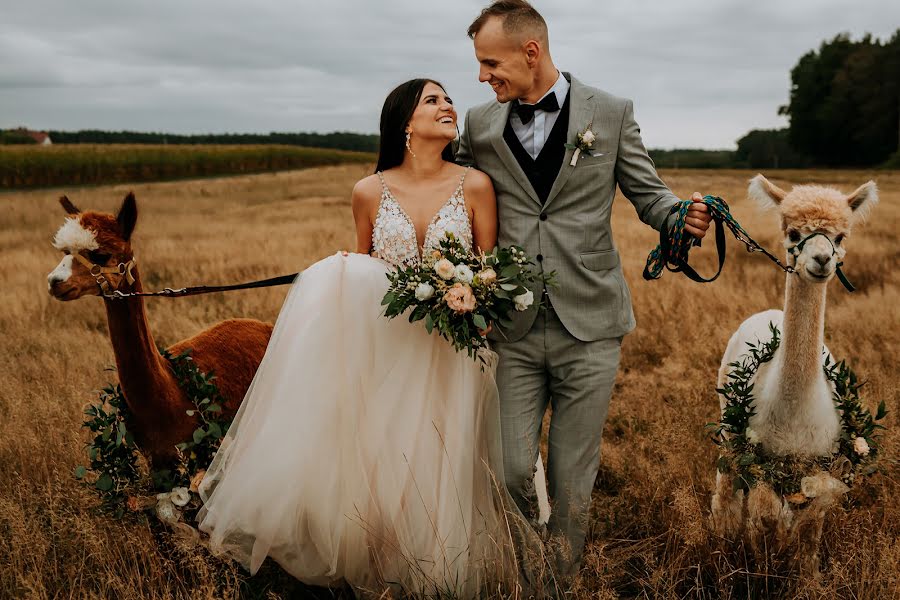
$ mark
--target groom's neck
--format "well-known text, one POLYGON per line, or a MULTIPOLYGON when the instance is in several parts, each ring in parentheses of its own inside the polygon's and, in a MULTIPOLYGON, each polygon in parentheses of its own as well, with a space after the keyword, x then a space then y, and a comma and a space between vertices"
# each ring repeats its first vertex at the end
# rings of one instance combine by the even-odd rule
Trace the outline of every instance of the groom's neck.
POLYGON ((532 104, 536 103, 554 86, 560 75, 560 73, 551 60, 548 60, 539 64, 535 69, 534 78, 534 82, 527 94, 519 99, 521 103, 532 104))

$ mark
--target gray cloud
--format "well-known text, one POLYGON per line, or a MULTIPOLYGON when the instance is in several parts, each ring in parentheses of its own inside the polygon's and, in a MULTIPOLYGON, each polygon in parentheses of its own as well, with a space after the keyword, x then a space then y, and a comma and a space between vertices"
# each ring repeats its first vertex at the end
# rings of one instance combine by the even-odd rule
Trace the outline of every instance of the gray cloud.
MULTIPOLYGON (((45 129, 95 128, 177 132, 322 131, 376 131, 382 100, 394 84, 424 74, 442 80, 461 111, 491 98, 489 88, 477 82, 477 67, 465 29, 485 3, 477 0, 435 2, 427 0, 345 0, 336 3, 308 0, 250 0, 123 2, 104 0, 34 0, 6 5, 0 28, 0 128, 22 124, 45 129)), ((822 40, 846 31, 857 37, 868 31, 886 39, 900 24, 900 6, 894 0, 759 0, 753 1, 573 0, 563 3, 535 0, 550 25, 552 53, 557 65, 585 82, 633 99, 646 144, 656 147, 729 147, 749 129, 785 125, 776 108, 788 100, 789 70, 803 53, 818 47, 822 40)))

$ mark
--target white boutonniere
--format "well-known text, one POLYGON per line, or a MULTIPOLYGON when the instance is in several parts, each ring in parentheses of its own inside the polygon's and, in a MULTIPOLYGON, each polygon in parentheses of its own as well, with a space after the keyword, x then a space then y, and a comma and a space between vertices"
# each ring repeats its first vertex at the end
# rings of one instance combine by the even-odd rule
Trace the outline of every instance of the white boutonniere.
POLYGON ((577 143, 575 144, 566 143, 565 146, 568 149, 573 149, 574 151, 570 164, 571 166, 575 166, 582 152, 589 154, 592 152, 593 144, 597 137, 591 129, 592 125, 592 121, 583 132, 577 133, 577 143))

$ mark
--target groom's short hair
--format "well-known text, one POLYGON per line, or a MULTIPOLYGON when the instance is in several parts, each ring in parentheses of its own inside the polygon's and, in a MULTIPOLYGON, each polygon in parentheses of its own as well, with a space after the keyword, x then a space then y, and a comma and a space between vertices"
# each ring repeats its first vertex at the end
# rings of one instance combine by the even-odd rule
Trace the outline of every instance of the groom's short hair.
POLYGON ((526 0, 497 0, 481 11, 480 15, 472 22, 468 29, 468 36, 473 39, 491 17, 498 17, 502 19, 504 32, 509 35, 529 35, 546 43, 548 39, 548 32, 546 22, 537 10, 526 0))

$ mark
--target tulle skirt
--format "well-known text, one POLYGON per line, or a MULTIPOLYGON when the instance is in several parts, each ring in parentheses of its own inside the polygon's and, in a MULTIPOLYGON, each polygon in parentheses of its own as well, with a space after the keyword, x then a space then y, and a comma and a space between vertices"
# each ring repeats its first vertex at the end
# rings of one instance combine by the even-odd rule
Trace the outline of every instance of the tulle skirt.
POLYGON ((309 267, 292 287, 280 313, 265 356, 234 421, 201 486, 200 529, 209 533, 213 551, 229 553, 254 574, 268 555, 299 580, 314 585, 329 585, 345 580, 357 589, 378 592, 385 589, 423 594, 446 593, 470 597, 499 581, 516 581, 518 569, 512 540, 522 535, 515 511, 503 484, 494 353, 487 353, 485 365, 453 350, 449 343, 401 317, 390 321, 381 315, 389 265, 367 254, 336 254, 309 267))

